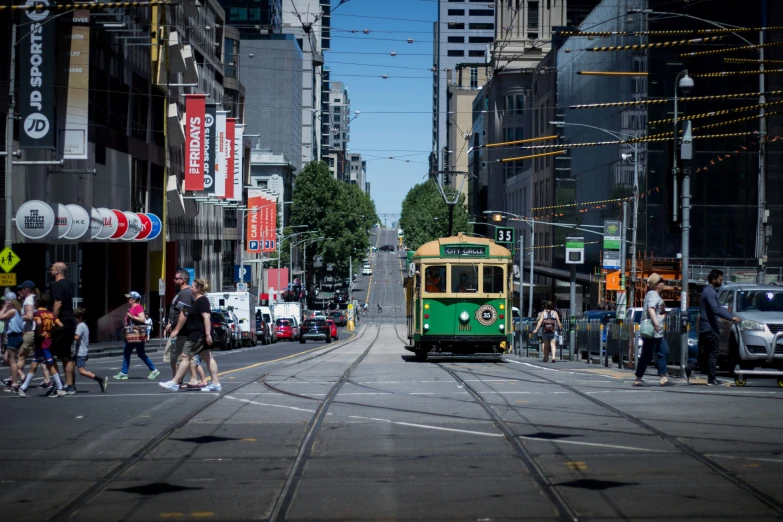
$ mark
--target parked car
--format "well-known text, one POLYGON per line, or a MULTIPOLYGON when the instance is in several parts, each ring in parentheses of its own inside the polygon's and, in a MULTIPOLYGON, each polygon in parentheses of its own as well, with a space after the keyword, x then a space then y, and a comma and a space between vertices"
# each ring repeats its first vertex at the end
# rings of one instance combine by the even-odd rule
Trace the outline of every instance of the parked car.
POLYGON ((283 316, 282 319, 288 320, 291 324, 294 330, 294 340, 298 340, 301 328, 300 318, 292 316, 283 316))
POLYGON ((220 310, 223 314, 229 326, 231 332, 232 342, 232 348, 237 346, 241 346, 241 332, 239 326, 239 320, 235 314, 231 310, 225 309, 220 310))
POLYGON ((336 325, 343 326, 347 326, 347 315, 346 311, 342 310, 335 310, 329 313, 329 319, 335 322, 336 325))
POLYGON ((741 322, 737 324, 723 319, 717 319, 720 332, 719 355, 718 366, 724 370, 732 370, 738 365, 743 369, 751 369, 758 366, 775 368, 779 370, 783 369, 783 340, 779 340, 774 349, 773 360, 769 363, 767 355, 775 334, 783 331, 783 288, 772 285, 737 284, 723 287, 719 294, 719 304, 732 314, 740 318, 741 322))
POLYGON ((368 265, 364 265, 362 269, 362 275, 372 275, 372 270, 371 266, 367 264, 368 265))
POLYGON ((293 341, 297 339, 296 332, 296 328, 294 323, 289 319, 285 318, 281 318, 276 320, 276 330, 277 338, 286 340, 293 341))
POLYGON ((330 328, 330 337, 335 340, 339 340, 339 334, 337 326, 333 320, 329 319, 326 320, 326 321, 330 328))
POLYGON ((263 319, 263 315, 259 310, 255 316, 255 322, 256 334, 257 338, 261 343, 262 345, 266 345, 272 343, 272 336, 268 325, 263 319))
POLYGON ((230 349, 234 348, 233 340, 229 326, 221 310, 212 310, 210 316, 212 328, 213 345, 219 350, 230 349))
POLYGON ((308 340, 324 340, 329 344, 331 341, 331 334, 329 326, 326 319, 308 319, 303 323, 299 341, 300 343, 304 343, 308 340))

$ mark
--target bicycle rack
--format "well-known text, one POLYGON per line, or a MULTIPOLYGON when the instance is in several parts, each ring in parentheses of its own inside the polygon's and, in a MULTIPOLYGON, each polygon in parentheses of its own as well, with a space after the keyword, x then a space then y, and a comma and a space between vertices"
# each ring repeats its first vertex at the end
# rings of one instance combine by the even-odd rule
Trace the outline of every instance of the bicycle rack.
MULTIPOLYGON (((746 375, 755 376, 759 376, 776 377, 778 386, 783 388, 783 371, 773 370, 741 370, 738 365, 734 370, 735 378, 735 385, 739 387, 746 386, 746 375)), ((774 335, 772 341, 767 348, 767 362, 772 364, 775 354, 775 349, 779 340, 783 338, 783 332, 779 332, 774 335)))

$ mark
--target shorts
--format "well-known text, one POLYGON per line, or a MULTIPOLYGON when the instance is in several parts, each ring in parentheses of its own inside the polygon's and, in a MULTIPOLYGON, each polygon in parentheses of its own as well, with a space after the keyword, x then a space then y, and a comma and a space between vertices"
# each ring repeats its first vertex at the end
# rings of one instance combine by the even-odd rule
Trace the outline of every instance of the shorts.
POLYGON ((52 346, 52 353, 58 358, 62 360, 71 360, 73 341, 75 334, 75 328, 64 326, 64 327, 54 329, 51 334, 52 346))
POLYGON ((542 341, 546 342, 554 340, 555 336, 554 332, 545 333, 547 332, 543 332, 542 331, 541 336, 542 341))
POLYGON ((86 368, 86 364, 89 358, 89 356, 76 356, 76 364, 77 368, 86 368))
POLYGON ((28 356, 35 351, 35 336, 34 331, 23 332, 23 341, 19 352, 19 356, 24 358, 28 356))
POLYGON ((54 364, 54 359, 50 350, 47 348, 36 347, 34 351, 34 358, 35 362, 39 363, 54 364))
POLYGON ((168 338, 164 351, 163 358, 163 362, 168 362, 177 361, 183 352, 184 346, 187 339, 184 335, 174 338, 168 338))
POLYGON ((14 351, 19 350, 23 342, 23 335, 20 331, 19 333, 10 333, 6 335, 6 348, 14 351))
POLYGON ((199 354, 204 351, 210 349, 210 348, 206 343, 204 338, 200 338, 199 340, 195 341, 191 341, 189 340, 185 341, 184 345, 183 354, 192 356, 199 354))

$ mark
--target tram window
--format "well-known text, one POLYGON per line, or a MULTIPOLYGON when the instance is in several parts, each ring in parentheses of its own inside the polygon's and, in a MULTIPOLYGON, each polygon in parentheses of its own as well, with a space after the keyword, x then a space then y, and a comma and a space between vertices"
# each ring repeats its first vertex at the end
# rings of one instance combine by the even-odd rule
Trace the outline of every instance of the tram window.
POLYGON ((504 293, 504 281, 503 268, 499 266, 491 266, 485 265, 483 268, 483 287, 484 293, 504 293))
POLYGON ((456 293, 476 293, 478 290, 478 265, 456 265, 452 267, 451 277, 452 287, 452 291, 456 293))
POLYGON ((425 291, 428 293, 446 293, 446 266, 431 266, 426 268, 425 273, 425 291))

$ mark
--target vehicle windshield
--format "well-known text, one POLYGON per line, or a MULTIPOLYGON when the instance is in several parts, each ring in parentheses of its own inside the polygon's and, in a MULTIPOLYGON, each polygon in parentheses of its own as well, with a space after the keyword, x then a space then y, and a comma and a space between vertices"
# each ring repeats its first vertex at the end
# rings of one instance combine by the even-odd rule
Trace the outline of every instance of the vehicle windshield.
POLYGON ((322 326, 327 322, 324 320, 306 320, 304 324, 305 327, 322 326))
POLYGON ((269 323, 271 320, 271 316, 268 314, 263 314, 263 318, 264 322, 265 322, 269 323))
POLYGON ((452 291, 456 293, 476 293, 478 290, 478 265, 453 265, 451 272, 452 291))
POLYGON ((211 314, 211 318, 212 322, 223 322, 223 318, 222 314, 213 312, 211 314))
POLYGON ((425 269, 425 291, 428 293, 446 293, 446 265, 438 265, 436 266, 430 266, 425 269))
POLYGON ((768 312, 783 312, 783 290, 752 290, 750 291, 742 291, 738 292, 737 303, 737 312, 751 311, 768 312))
POLYGON ((282 327, 289 327, 291 326, 289 321, 285 320, 279 319, 276 321, 276 325, 282 327))

